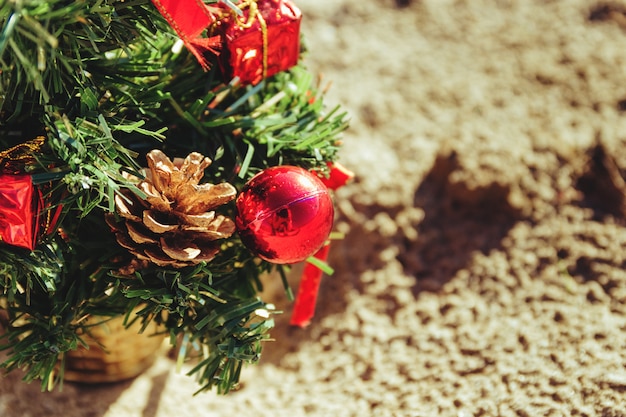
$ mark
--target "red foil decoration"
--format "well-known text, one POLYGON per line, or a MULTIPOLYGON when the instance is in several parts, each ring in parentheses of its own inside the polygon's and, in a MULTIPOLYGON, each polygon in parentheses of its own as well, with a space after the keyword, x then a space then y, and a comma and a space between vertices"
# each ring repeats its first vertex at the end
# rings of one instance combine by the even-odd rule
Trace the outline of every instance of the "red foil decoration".
POLYGON ((243 17, 237 17, 232 13, 217 22, 217 31, 221 33, 223 48, 220 58, 221 66, 227 79, 238 77, 242 84, 257 84, 263 79, 290 68, 298 63, 300 50, 300 32, 301 12, 294 4, 287 0, 256 0, 256 6, 260 15, 250 17, 251 6, 243 8, 243 17))
POLYGON ((25 248, 32 250, 35 246, 37 222, 36 217, 33 212, 33 195, 35 194, 31 176, 27 175, 18 175, 6 174, 0 176, 0 240, 8 244, 25 248))
MULTIPOLYGON (((291 325, 303 328, 309 325, 315 313, 315 308, 318 296, 319 288, 323 272, 316 266, 308 262, 304 267, 290 322, 291 325)), ((329 177, 320 177, 321 181, 329 188, 335 190, 346 184, 354 177, 353 173, 338 163, 329 163, 330 173, 329 177)), ((320 249, 314 256, 319 260, 326 261, 330 250, 330 243, 320 249)))
POLYGON ((333 203, 329 192, 318 176, 302 168, 294 166, 279 166, 268 168, 255 176, 245 185, 236 201, 237 210, 236 223, 241 240, 250 250, 261 258, 270 262, 281 264, 290 264, 300 262, 317 252, 327 240, 333 225, 334 215, 333 203))
POLYGON ((50 234, 54 229, 61 212, 61 205, 53 209, 41 189, 33 184, 31 175, 23 174, 0 174, 0 242, 7 244, 32 250, 34 249, 40 236, 50 234))

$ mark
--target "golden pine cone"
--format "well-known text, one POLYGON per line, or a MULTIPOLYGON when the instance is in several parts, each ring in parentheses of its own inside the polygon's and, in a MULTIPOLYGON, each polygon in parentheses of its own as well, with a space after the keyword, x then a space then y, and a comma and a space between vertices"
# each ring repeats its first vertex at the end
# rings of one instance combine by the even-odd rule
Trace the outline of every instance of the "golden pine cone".
POLYGON ((228 183, 212 184, 206 183, 200 184, 204 171, 212 161, 195 151, 182 160, 171 161, 161 150, 154 150, 147 154, 148 168, 145 178, 138 183, 138 188, 148 196, 144 199, 127 189, 115 196, 115 205, 119 220, 112 214, 107 215, 107 221, 115 233, 117 242, 135 256, 135 260, 119 271, 128 275, 149 261, 159 266, 179 268, 212 260, 219 251, 219 244, 216 240, 230 237, 235 232, 235 225, 232 219, 216 213, 214 209, 234 199, 236 195, 236 189, 228 183))

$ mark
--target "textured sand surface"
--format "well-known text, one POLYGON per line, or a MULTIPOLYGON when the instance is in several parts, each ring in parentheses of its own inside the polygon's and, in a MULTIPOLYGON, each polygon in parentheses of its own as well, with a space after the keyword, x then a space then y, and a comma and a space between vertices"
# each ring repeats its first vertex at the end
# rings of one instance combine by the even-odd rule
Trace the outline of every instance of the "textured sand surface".
POLYGON ((38 386, 20 383, 18 374, 0 379, 0 416, 7 417, 326 416, 626 416, 626 89, 626 1, 606 6, 595 1, 497 0, 299 0, 309 47, 308 66, 331 82, 328 104, 341 103, 352 115, 352 128, 346 133, 342 162, 357 173, 356 181, 338 192, 338 228, 347 238, 334 244, 330 259, 337 272, 323 281, 316 320, 304 331, 287 326, 289 309, 277 283, 270 286, 268 297, 285 310, 259 365, 245 369, 242 389, 227 396, 208 394, 192 397, 195 381, 174 372, 172 362, 164 356, 148 372, 133 381, 98 387, 66 385, 62 393, 41 394, 38 386))

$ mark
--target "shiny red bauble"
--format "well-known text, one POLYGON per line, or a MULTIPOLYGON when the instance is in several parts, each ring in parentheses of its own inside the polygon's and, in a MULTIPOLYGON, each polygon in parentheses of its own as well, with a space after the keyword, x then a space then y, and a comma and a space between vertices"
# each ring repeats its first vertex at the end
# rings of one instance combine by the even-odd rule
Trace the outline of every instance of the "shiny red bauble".
POLYGON ((302 168, 294 166, 278 166, 266 169, 255 176, 244 186, 236 201, 237 212, 236 223, 238 232, 243 243, 254 253, 261 258, 272 263, 287 264, 300 262, 312 255, 324 245, 332 229, 334 217, 334 209, 332 199, 328 189, 316 175, 302 168))

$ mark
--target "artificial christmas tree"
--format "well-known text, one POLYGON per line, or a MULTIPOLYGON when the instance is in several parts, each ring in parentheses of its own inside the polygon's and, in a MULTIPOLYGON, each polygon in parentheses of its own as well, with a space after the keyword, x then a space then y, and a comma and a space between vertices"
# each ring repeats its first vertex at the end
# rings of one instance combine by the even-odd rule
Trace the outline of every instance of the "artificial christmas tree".
MULTIPOLYGON (((272 324, 272 307, 259 298, 261 274, 276 270, 284 277, 286 267, 258 257, 255 247, 246 247, 235 227, 237 195, 255 175, 273 167, 287 165, 302 168, 328 181, 340 146, 339 135, 347 125, 346 115, 337 107, 328 112, 313 77, 301 63, 272 56, 284 40, 272 27, 285 21, 273 11, 288 10, 299 17, 294 5, 280 0, 241 1, 120 1, 25 0, 0 2, 0 180, 17 186, 0 188, 0 308, 6 318, 2 347, 7 353, 4 369, 23 368, 26 381, 39 380, 46 389, 61 381, 74 352, 84 348, 97 327, 111 319, 158 337, 167 337, 184 358, 188 345, 201 354, 191 372, 197 379, 201 390, 214 388, 226 393, 236 385, 244 363, 257 361, 272 324), (245 63, 252 78, 243 79, 223 61, 234 52, 226 41, 223 28, 233 23, 233 16, 247 16, 241 27, 259 34, 251 47, 265 58, 245 63)), ((308 204, 305 222, 316 219, 316 205, 308 204)), ((320 213, 328 224, 328 203, 320 213)), ((308 249, 313 256, 321 242, 317 242, 308 249)), ((291 35, 296 25, 288 22, 291 35)))

